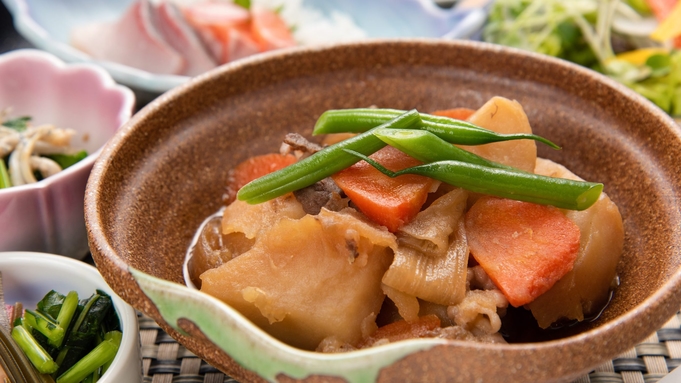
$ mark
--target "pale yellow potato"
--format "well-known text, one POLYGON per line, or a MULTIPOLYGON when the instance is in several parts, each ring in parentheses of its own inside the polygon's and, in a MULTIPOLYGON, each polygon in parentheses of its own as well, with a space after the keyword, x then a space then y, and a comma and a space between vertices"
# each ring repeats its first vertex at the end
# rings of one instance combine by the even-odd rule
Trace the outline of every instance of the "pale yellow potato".
MULTIPOLYGON (((603 193, 594 205, 583 211, 575 211, 565 210, 565 215, 580 227, 580 250, 572 270, 561 279, 549 290, 528 305, 541 328, 546 328, 556 321, 562 319, 571 319, 582 320, 587 317, 598 313, 606 303, 616 275, 616 269, 623 249, 624 233, 622 218, 616 205, 603 193)), ((564 167, 549 160, 537 159, 536 174, 572 179, 581 179, 564 167)))
POLYGON ((301 218, 306 215, 302 206, 297 200, 291 192, 285 195, 259 204, 249 204, 243 201, 237 200, 226 207, 223 212, 222 225, 222 234, 243 233, 246 238, 253 239, 262 231, 268 230, 283 217, 295 219, 301 218))
MULTIPOLYGON (((500 97, 493 97, 473 114, 467 121, 483 128, 499 133, 533 133, 528 118, 519 102, 500 97)), ((518 168, 533 173, 537 156, 536 144, 534 140, 524 139, 507 141, 475 146, 459 146, 462 148, 489 160, 518 168)))
POLYGON ((362 220, 350 211, 333 212, 323 209, 318 216, 307 215, 300 219, 282 218, 268 230, 259 234, 253 247, 248 251, 217 268, 209 270, 201 275, 202 285, 201 290, 227 303, 269 333, 290 345, 313 351, 323 339, 332 336, 345 343, 355 344, 363 337, 362 329, 366 328, 379 312, 384 298, 381 286, 381 277, 392 261, 392 247, 396 247, 395 237, 386 230, 362 220))

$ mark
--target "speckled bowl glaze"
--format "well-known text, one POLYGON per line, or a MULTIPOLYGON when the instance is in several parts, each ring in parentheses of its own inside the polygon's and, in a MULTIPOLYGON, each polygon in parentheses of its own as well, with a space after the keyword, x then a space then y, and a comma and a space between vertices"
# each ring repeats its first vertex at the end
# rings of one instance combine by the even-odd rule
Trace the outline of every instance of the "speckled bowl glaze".
POLYGON ((594 72, 558 60, 483 43, 428 40, 387 40, 269 54, 222 67, 166 94, 143 109, 112 139, 95 165, 86 194, 86 219, 92 254, 105 279, 121 297, 150 316, 188 349, 241 381, 335 381, 567 382, 625 351, 660 327, 681 305, 681 249, 679 195, 681 188, 681 132, 670 117, 636 94, 594 72), (199 224, 220 206, 227 170, 248 156, 276 150, 285 132, 293 131, 309 135, 318 116, 327 109, 375 106, 427 111, 459 106, 477 108, 495 94, 520 101, 535 131, 564 147, 559 152, 540 146, 539 155, 562 163, 582 177, 602 182, 622 213, 626 233, 624 253, 619 268, 621 283, 608 307, 596 321, 554 335, 556 339, 538 342, 496 345, 429 339, 411 340, 348 353, 322 354, 298 350, 271 338, 225 304, 183 285, 182 266, 186 251, 199 224))
POLYGON ((86 64, 66 64, 52 54, 32 49, 11 51, 0 56, 0 110, 11 107, 10 117, 31 116, 33 124, 52 124, 61 128, 70 128, 77 132, 70 142, 74 148, 87 151, 89 155, 78 163, 54 175, 36 183, 12 187, 0 190, 0 251, 32 251, 52 253, 81 259, 89 253, 84 221, 83 202, 86 182, 100 149, 131 116, 135 102, 134 94, 127 88, 116 84, 108 73, 94 65, 86 64))

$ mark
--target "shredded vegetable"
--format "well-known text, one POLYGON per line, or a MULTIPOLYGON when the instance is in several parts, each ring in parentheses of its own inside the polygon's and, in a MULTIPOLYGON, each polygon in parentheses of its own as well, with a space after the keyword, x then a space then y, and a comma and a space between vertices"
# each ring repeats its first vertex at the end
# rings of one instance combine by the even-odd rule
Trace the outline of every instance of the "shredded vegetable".
POLYGON ((681 2, 673 9, 665 13, 661 24, 651 13, 651 9, 660 14, 654 1, 634 0, 576 0, 567 2, 556 0, 496 0, 491 8, 489 18, 483 33, 483 39, 487 41, 528 50, 562 58, 598 71, 624 84, 647 98, 670 115, 681 117, 681 53, 672 46, 681 40, 681 2))
POLYGON ((58 128, 52 125, 47 124, 35 126, 31 124, 31 117, 26 116, 10 119, 3 118, 10 112, 6 110, 0 112, 0 189, 34 183, 55 174, 85 158, 87 154, 85 150, 78 151, 71 147, 71 140, 76 134, 75 130, 58 128))

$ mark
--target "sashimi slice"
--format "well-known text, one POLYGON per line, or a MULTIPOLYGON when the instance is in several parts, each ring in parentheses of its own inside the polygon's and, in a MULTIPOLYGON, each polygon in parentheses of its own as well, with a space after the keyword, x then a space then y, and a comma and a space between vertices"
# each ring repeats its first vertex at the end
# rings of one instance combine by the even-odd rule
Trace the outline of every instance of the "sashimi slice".
POLYGON ((158 74, 180 74, 185 66, 185 60, 169 45, 163 39, 155 29, 151 20, 151 4, 144 0, 132 4, 121 18, 112 23, 102 23, 90 24, 74 28, 72 36, 72 42, 74 46, 97 59, 115 62, 158 74))
POLYGON ((262 51, 266 51, 296 46, 296 44, 289 28, 280 16, 273 11, 254 4, 251 8, 251 14, 252 20, 251 24, 253 36, 260 46, 262 51))
POLYGON ((202 2, 187 7, 183 9, 184 14, 188 21, 199 33, 204 42, 208 45, 215 59, 222 64, 260 52, 260 48, 251 35, 250 30, 251 16, 248 10, 232 3, 224 2, 202 2))
POLYGON ((189 23, 196 27, 223 28, 227 29, 239 25, 250 22, 250 15, 248 10, 235 4, 227 2, 211 2, 210 1, 193 4, 183 8, 183 12, 189 23))
POLYGON ((174 4, 168 2, 164 2, 155 7, 156 14, 154 18, 158 30, 166 42, 180 54, 186 61, 186 66, 181 74, 189 76, 194 76, 205 72, 217 66, 217 62, 210 56, 206 48, 195 32, 185 19, 183 15, 180 11, 174 4))
POLYGON ((225 63, 247 57, 255 54, 261 52, 260 46, 258 44, 248 32, 244 30, 236 28, 232 28, 227 32, 224 44, 224 54, 222 58, 222 63, 225 63))

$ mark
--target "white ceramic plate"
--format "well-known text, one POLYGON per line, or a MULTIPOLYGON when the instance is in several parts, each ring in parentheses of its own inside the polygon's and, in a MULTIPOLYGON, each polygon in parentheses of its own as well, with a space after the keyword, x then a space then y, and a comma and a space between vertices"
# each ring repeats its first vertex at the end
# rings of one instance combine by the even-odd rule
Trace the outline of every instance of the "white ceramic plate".
MULTIPOLYGON (((111 0, 103 1, 81 0, 2 0, 13 15, 16 29, 24 37, 38 48, 45 50, 68 62, 94 62, 108 71, 116 81, 137 90, 155 94, 164 92, 189 80, 189 77, 174 75, 159 75, 108 61, 98 61, 69 45, 71 31, 74 26, 103 21, 116 20, 134 0, 111 0)), ((357 26, 364 30, 368 38, 393 37, 424 37, 469 38, 480 30, 486 18, 486 10, 481 6, 444 9, 439 7, 431 0, 347 0, 339 1, 317 0, 301 0, 303 5, 328 15, 335 11, 340 11, 352 18, 357 26)), ((476 1, 485 4, 488 0, 476 1)))

